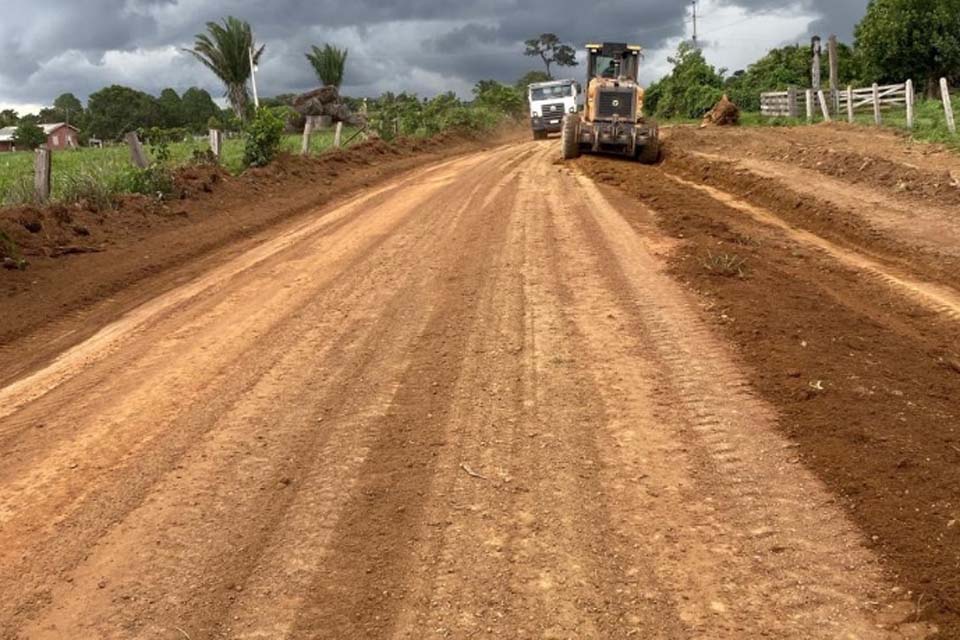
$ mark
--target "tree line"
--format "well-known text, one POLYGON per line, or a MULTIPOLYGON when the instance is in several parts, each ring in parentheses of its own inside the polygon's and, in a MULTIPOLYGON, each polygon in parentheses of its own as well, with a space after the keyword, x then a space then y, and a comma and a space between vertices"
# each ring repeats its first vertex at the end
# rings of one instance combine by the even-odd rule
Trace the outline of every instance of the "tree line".
MULTIPOLYGON (((855 29, 853 45, 839 44, 838 53, 840 86, 867 86, 873 83, 900 83, 910 78, 931 97, 936 97, 938 78, 945 77, 954 82, 960 81, 960 0, 871 0, 864 16, 855 29)), ((670 61, 673 66, 671 73, 649 86, 646 96, 647 111, 661 117, 700 118, 725 93, 745 111, 759 111, 760 93, 768 91, 784 90, 790 86, 811 87, 812 55, 810 45, 794 45, 773 49, 745 69, 730 74, 707 63, 702 51, 684 42, 670 61)), ((822 61, 821 77, 829 76, 825 55, 822 61)))
POLYGON ((65 122, 79 128, 82 143, 90 139, 117 140, 129 131, 153 128, 179 129, 186 133, 202 133, 209 127, 229 118, 230 114, 221 109, 206 90, 195 87, 187 89, 182 95, 172 88, 163 89, 158 97, 126 86, 112 85, 90 95, 86 107, 73 93, 64 93, 54 101, 53 106, 42 109, 39 113, 20 116, 17 112, 9 109, 0 112, 0 126, 25 126, 65 122))

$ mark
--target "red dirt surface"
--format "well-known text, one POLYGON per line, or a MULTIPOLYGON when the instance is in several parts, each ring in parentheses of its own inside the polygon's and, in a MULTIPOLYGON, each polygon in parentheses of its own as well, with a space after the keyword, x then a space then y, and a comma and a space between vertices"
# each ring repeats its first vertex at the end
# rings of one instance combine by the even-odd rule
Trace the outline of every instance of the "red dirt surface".
POLYGON ((0 269, 0 294, 3 312, 0 316, 0 349, 44 327, 32 340, 37 346, 34 353, 0 374, 0 382, 28 369, 48 354, 83 336, 74 330, 57 329, 57 320, 72 322, 81 314, 90 318, 89 327, 96 327, 96 317, 104 318, 144 301, 143 291, 182 282, 203 269, 205 257, 218 251, 233 251, 275 225, 307 215, 318 206, 428 162, 510 140, 514 133, 508 130, 482 141, 468 135, 444 133, 431 139, 399 139, 393 145, 377 139, 317 157, 283 156, 266 168, 251 169, 236 178, 211 165, 188 166, 178 172, 175 198, 161 202, 141 196, 125 196, 117 208, 97 210, 89 205, 0 208, 0 230, 17 244, 16 256, 29 262, 25 270, 0 269), (140 286, 150 280, 151 287, 140 286))
MULTIPOLYGON (((812 141, 808 128, 733 133, 673 131, 664 165, 652 168, 595 157, 581 159, 579 169, 650 207, 657 226, 676 240, 670 270, 702 298, 705 316, 737 345, 741 360, 751 369, 750 382, 780 412, 780 430, 797 443, 795 462, 816 471, 905 584, 917 606, 917 618, 935 621, 943 638, 960 637, 960 351, 957 340, 960 315, 926 304, 836 256, 866 256, 880 268, 947 284, 952 293, 957 282, 956 247, 947 239, 919 248, 904 236, 892 237, 871 219, 870 209, 849 210, 790 189, 792 176, 757 175, 735 160, 753 153, 779 158, 783 150, 768 142, 807 148, 806 155, 824 155, 814 142, 832 133, 820 130, 812 141), (826 256, 818 245, 750 216, 724 200, 687 183, 710 184, 796 228, 839 243, 844 252, 826 256), (697 155, 703 150, 722 153, 729 161, 697 155)), ((844 130, 845 158, 840 164, 811 164, 812 169, 837 177, 836 167, 865 162, 863 158, 878 151, 872 132, 844 130), (852 161, 862 137, 864 149, 852 161)), ((897 195, 910 199, 919 219, 941 215, 939 201, 920 188, 897 195)), ((942 164, 914 170, 914 184, 938 185, 942 164)))
MULTIPOLYGON (((960 636, 960 432, 959 291, 940 261, 957 255, 953 219, 922 195, 882 193, 815 170, 748 154, 772 141, 832 135, 818 129, 673 132, 660 167, 595 156, 562 164, 556 140, 480 146, 399 152, 381 144, 309 163, 294 158, 205 190, 208 174, 187 175, 189 212, 138 237, 128 233, 103 253, 37 258, 38 280, 14 298, 37 315, 5 315, 13 338, 0 353, 0 544, 0 638, 386 639, 505 638, 925 640, 960 636)), ((835 130, 848 149, 881 153, 873 132, 835 130)))

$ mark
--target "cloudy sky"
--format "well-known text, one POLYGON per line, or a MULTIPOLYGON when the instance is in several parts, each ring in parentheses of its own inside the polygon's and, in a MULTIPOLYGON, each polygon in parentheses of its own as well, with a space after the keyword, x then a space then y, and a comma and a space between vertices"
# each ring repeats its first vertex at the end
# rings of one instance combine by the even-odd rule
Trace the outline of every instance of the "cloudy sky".
MULTIPOLYGON (((22 112, 35 110, 67 90, 84 100, 89 93, 109 84, 123 84, 156 94, 166 86, 182 91, 194 85, 206 88, 218 99, 223 93, 214 76, 182 52, 207 21, 233 15, 248 20, 267 49, 258 74, 261 95, 296 92, 316 85, 303 54, 311 44, 333 43, 350 50, 345 91, 352 95, 376 95, 386 90, 413 91, 425 96, 452 89, 466 97, 477 80, 491 77, 508 83, 539 64, 539 60, 522 56, 523 40, 543 32, 554 32, 578 48, 588 41, 607 40, 636 42, 648 49, 642 79, 655 80, 668 70, 667 56, 693 32, 689 0, 618 0, 590 2, 579 0, 119 0, 0 0, 0 108, 14 107, 22 112)), ((704 51, 711 63, 732 70, 741 69, 771 47, 806 40, 812 33, 835 33, 848 40, 868 0, 701 0, 699 29, 704 51)))

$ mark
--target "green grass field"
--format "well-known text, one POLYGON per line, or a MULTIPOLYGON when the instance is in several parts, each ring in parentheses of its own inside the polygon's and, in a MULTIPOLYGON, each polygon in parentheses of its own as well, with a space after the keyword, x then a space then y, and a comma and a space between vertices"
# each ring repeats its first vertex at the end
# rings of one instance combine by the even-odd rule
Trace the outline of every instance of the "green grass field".
MULTIPOLYGON (((85 149, 54 152, 52 160, 52 196, 55 201, 73 201, 77 192, 95 183, 107 194, 123 193, 132 169, 129 150, 125 145, 85 149)), ((0 204, 19 204, 32 201, 34 152, 0 153, 0 204)), ((195 152, 209 149, 207 139, 193 141, 169 144, 170 165, 177 166, 189 163, 195 152)), ((227 170, 235 174, 242 172, 243 138, 224 139, 222 163, 227 170)), ((316 132, 311 139, 310 154, 319 154, 331 148, 333 143, 333 130, 316 132)), ((281 151, 298 154, 301 149, 302 135, 286 135, 281 144, 281 151)), ((345 141, 355 134, 355 129, 345 128, 342 135, 345 141)), ((153 150, 147 145, 148 156, 153 150)))

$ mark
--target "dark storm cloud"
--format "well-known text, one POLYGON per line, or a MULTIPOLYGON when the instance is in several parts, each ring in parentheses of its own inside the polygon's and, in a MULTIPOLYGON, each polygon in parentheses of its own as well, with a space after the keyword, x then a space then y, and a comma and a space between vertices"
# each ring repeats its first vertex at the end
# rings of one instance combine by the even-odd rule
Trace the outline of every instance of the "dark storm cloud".
MULTIPOLYGON (((198 83, 219 97, 221 89, 209 73, 180 52, 208 22, 232 14, 252 22, 257 38, 267 44, 260 85, 264 94, 297 91, 315 83, 302 54, 312 44, 331 41, 351 49, 346 90, 362 94, 407 88, 424 93, 446 89, 464 92, 479 78, 511 81, 540 64, 538 59, 522 56, 522 41, 543 32, 554 32, 579 48, 588 40, 630 40, 654 51, 684 35, 689 4, 686 0, 616 0, 586 4, 579 0, 483 0, 459 3, 446 0, 270 0, 4 0, 0 37, 0 103, 48 103, 63 90, 83 96, 114 81, 155 93, 167 85, 182 89, 198 83)), ((803 0, 789 4, 770 0, 720 0, 725 4, 746 8, 758 15, 771 11, 823 16, 815 27, 847 38, 868 0, 803 0)))

